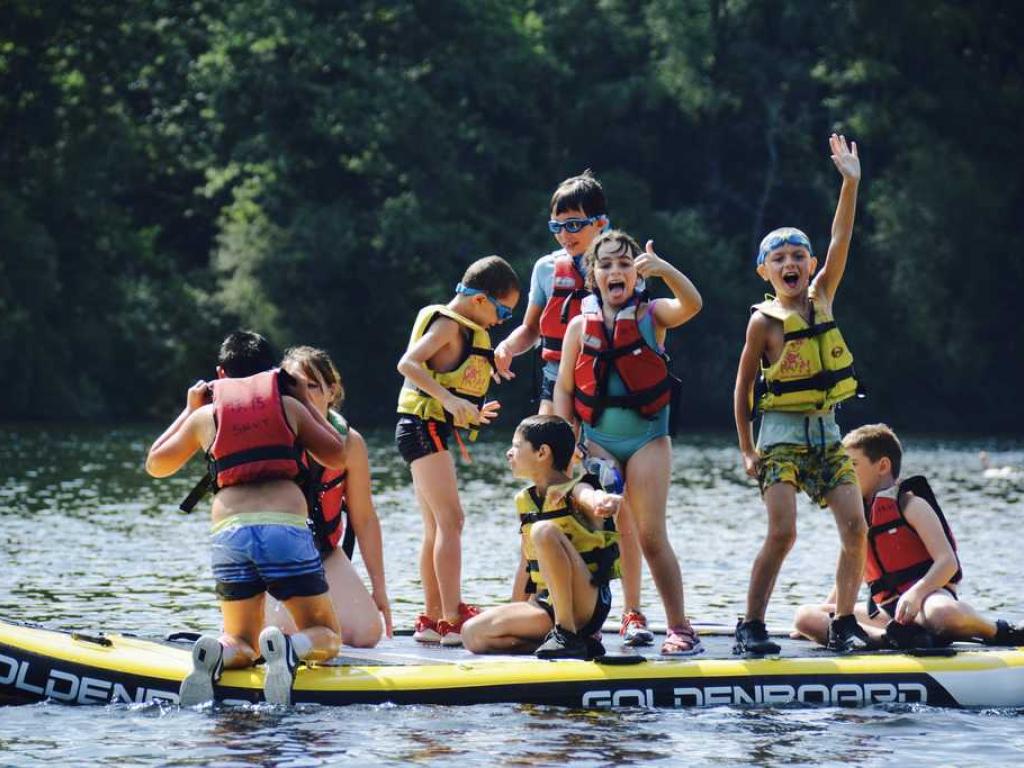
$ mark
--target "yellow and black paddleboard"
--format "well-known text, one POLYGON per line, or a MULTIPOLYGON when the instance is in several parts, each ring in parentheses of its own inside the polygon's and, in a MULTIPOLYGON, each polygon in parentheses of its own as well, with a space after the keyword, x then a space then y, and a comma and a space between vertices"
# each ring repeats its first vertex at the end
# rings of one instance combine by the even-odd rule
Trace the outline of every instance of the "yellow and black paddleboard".
MULTIPOLYGON (((605 661, 540 661, 531 656, 476 656, 461 649, 421 646, 407 636, 384 641, 373 649, 346 649, 331 663, 297 669, 292 702, 331 705, 395 703, 464 705, 486 703, 526 703, 588 708, 631 706, 667 708, 716 705, 858 705, 904 703, 957 707, 1024 707, 1024 648, 998 649, 966 644, 920 654, 887 652, 837 656, 808 643, 779 639, 783 649, 779 657, 752 659, 731 656, 731 632, 725 627, 699 628, 708 652, 696 658, 661 659, 656 648, 641 653, 619 653, 617 636, 607 642, 612 652, 605 661)), ((59 631, 0 621, 0 702, 14 703, 48 700, 70 704, 177 702, 178 685, 191 668, 191 640, 185 639, 152 640, 116 633, 59 631)), ((262 701, 263 667, 223 673, 215 688, 216 699, 227 703, 262 701)))

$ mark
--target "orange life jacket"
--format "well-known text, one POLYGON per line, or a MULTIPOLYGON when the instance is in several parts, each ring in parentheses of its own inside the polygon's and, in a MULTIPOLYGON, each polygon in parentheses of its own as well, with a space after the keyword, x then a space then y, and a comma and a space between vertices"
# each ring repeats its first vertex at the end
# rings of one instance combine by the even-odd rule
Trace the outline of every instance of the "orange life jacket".
POLYGON ((350 525, 346 525, 347 508, 346 503, 346 489, 347 471, 324 468, 307 455, 308 471, 305 488, 310 526, 319 549, 324 555, 336 549, 340 543, 345 554, 351 559, 354 545, 353 531, 350 525))
POLYGON ((541 341, 541 357, 547 361, 558 362, 561 357, 562 344, 568 323, 581 312, 581 301, 590 293, 584 288, 584 277, 576 267, 574 259, 566 253, 554 258, 554 266, 552 292, 541 314, 539 322, 541 341))
POLYGON ((617 313, 612 334, 608 333, 600 306, 582 311, 585 321, 581 336, 580 350, 574 370, 574 409, 579 418, 590 425, 596 424, 605 409, 611 407, 630 408, 647 418, 652 418, 671 402, 673 379, 669 372, 667 356, 651 347, 642 336, 636 316, 642 302, 633 301, 617 313), (627 395, 613 396, 608 394, 608 380, 612 369, 620 376, 627 390, 627 395))
MULTIPOLYGON (((908 491, 928 502, 937 515, 947 538, 955 553, 957 543, 926 479, 922 476, 914 476, 888 489, 879 492, 865 511, 868 524, 868 548, 864 576, 870 588, 871 598, 879 606, 899 597, 924 576, 934 563, 919 535, 907 521, 899 504, 899 497, 908 491)), ((958 570, 949 583, 957 583, 963 578, 958 559, 958 570)))
POLYGON ((208 452, 211 475, 217 488, 273 479, 297 479, 303 474, 302 449, 286 418, 280 389, 278 368, 244 378, 223 378, 212 382, 212 400, 215 411, 216 436, 208 452))

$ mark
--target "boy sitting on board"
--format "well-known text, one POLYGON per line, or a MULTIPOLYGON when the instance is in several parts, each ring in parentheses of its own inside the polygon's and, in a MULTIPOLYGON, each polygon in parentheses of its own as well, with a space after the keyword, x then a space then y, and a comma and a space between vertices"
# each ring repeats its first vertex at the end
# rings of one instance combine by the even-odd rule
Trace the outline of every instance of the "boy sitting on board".
MULTIPOLYGON (((902 445, 893 431, 885 423, 861 426, 847 434, 842 442, 852 461, 862 493, 868 528, 868 546, 864 579, 871 593, 866 606, 858 606, 854 614, 876 645, 896 647, 930 647, 936 641, 974 640, 993 645, 1024 645, 1024 625, 1012 626, 1003 619, 989 620, 956 595, 962 574, 952 532, 925 477, 915 476, 901 481, 902 445)), ((820 643, 825 643, 830 613, 835 611, 833 592, 826 604, 800 606, 793 621, 797 632, 820 643)))
POLYGON ((612 519, 621 506, 622 496, 603 492, 593 475, 574 479, 569 474, 576 443, 572 427, 558 416, 531 416, 520 423, 506 456, 514 475, 533 484, 516 495, 516 507, 520 520, 521 546, 529 576, 527 591, 532 593, 529 599, 492 608, 469 620, 463 625, 463 645, 474 653, 534 651, 542 659, 576 658, 583 659, 603 655, 603 647, 592 636, 600 630, 611 608, 610 580, 619 577, 618 550, 612 519))

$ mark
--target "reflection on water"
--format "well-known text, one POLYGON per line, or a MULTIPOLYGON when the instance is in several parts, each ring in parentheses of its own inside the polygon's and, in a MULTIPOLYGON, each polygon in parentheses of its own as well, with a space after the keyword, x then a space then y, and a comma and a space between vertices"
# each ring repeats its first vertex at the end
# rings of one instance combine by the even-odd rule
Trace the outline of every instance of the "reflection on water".
MULTIPOLYGON (((714 765, 888 765, 911 754, 913 765, 1020 764, 1024 747, 1018 712, 959 712, 927 708, 799 709, 579 712, 556 708, 492 705, 469 708, 368 706, 339 709, 306 706, 283 712, 261 707, 194 712, 154 706, 75 709, 45 704, 0 709, 0 765, 125 763, 135 765, 324 765, 339 762, 430 763, 455 759, 515 765, 630 765, 683 760, 714 765)), ((211 630, 219 624, 208 563, 207 524, 204 514, 182 515, 176 505, 204 469, 198 461, 177 478, 153 482, 142 470, 142 456, 156 429, 75 429, 0 429, 0 616, 66 628, 105 628, 157 635, 176 629, 211 630)), ((742 610, 749 568, 765 525, 755 486, 742 474, 731 438, 690 435, 676 446, 668 524, 686 578, 688 611, 696 620, 731 624, 742 610)), ((984 447, 994 467, 1024 467, 1024 445, 921 440, 907 439, 906 473, 927 473, 957 534, 965 571, 964 596, 983 610, 1024 619, 1024 601, 1018 567, 1024 517, 1024 473, 984 474, 977 453, 984 447)), ((505 468, 503 441, 474 445, 472 465, 459 467, 466 520, 464 539, 464 590, 467 599, 485 605, 506 599, 517 558, 517 526, 510 499, 518 487, 505 468)), ((369 436, 377 505, 384 532, 388 582, 397 626, 410 626, 422 603, 416 568, 421 523, 406 471, 384 433, 369 436)), ((838 543, 830 514, 801 502, 798 542, 780 575, 768 618, 775 625, 788 623, 794 606, 827 594, 838 543)), ((644 583, 645 609, 656 624, 664 619, 649 577, 644 583)))

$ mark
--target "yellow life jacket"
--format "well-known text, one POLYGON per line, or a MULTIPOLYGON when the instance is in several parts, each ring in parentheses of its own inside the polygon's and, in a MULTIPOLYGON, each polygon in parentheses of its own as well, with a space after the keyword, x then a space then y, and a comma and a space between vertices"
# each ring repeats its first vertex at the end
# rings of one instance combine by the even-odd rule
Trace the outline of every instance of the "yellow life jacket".
POLYGON ((519 515, 521 532, 523 539, 523 550, 527 560, 527 571, 535 589, 527 591, 547 590, 547 586, 541 575, 536 553, 530 534, 533 524, 546 519, 554 522, 580 554, 592 574, 591 583, 598 585, 621 576, 619 557, 618 537, 611 519, 606 519, 604 530, 595 530, 587 519, 573 508, 572 491, 583 478, 579 478, 549 488, 545 499, 539 498, 535 486, 520 491, 515 498, 516 509, 519 515))
MULTIPOLYGON (((487 330, 443 305, 430 305, 420 310, 413 327, 408 347, 412 347, 426 332, 432 323, 440 316, 451 318, 471 334, 465 349, 463 361, 454 369, 447 372, 436 372, 423 363, 424 368, 435 381, 457 396, 472 402, 478 407, 483 405, 489 386, 493 369, 493 354, 490 337, 487 330)), ((410 383, 405 381, 400 392, 397 413, 415 415, 425 420, 447 421, 459 429, 474 426, 466 423, 453 423, 451 415, 445 412, 440 402, 410 383)), ((475 437, 475 431, 470 436, 475 437)))
POLYGON ((782 307, 772 298, 752 307, 751 311, 759 311, 783 323, 784 345, 778 360, 767 367, 762 360, 760 377, 754 389, 751 418, 761 411, 805 412, 831 409, 836 403, 854 396, 860 391, 853 364, 853 357, 825 302, 818 300, 812 290, 810 324, 797 312, 782 307))

